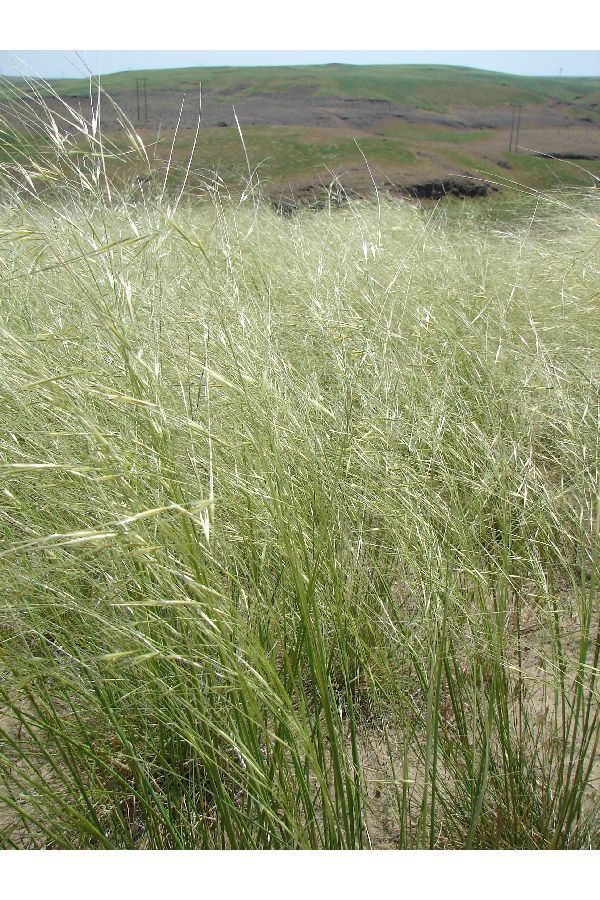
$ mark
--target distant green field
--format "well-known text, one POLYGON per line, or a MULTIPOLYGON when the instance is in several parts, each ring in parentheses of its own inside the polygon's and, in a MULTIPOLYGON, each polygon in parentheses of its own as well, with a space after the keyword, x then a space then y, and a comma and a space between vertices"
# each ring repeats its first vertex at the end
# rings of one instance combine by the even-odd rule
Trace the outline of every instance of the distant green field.
MULTIPOLYGON (((399 141, 382 137, 366 137, 356 142, 342 135, 335 137, 335 132, 303 127, 264 127, 250 126, 244 130, 244 139, 252 168, 257 167, 264 178, 288 178, 303 173, 316 173, 331 167, 335 168, 363 163, 360 150, 377 165, 390 166, 415 163, 416 155, 399 141)), ((201 132, 194 156, 195 168, 218 169, 221 176, 228 180, 247 173, 244 151, 238 132, 234 129, 208 129, 201 132)), ((178 141, 175 157, 182 164, 191 149, 193 135, 182 133, 178 141)))
MULTIPOLYGON (((498 155, 498 159, 483 158, 469 148, 469 141, 474 142, 479 138, 476 132, 433 131, 433 139, 427 130, 404 126, 396 136, 366 136, 353 140, 323 129, 302 127, 265 127, 251 126, 244 129, 244 140, 252 169, 257 169, 262 185, 284 187, 287 182, 330 180, 328 174, 336 172, 345 184, 352 174, 355 178, 357 168, 364 168, 365 183, 368 175, 361 150, 378 179, 388 178, 393 181, 399 169, 409 172, 416 181, 433 177, 433 165, 423 157, 433 150, 449 177, 466 173, 503 184, 509 181, 538 189, 551 189, 565 184, 590 186, 594 176, 600 176, 600 159, 574 163, 570 161, 503 152, 498 155)), ((194 154, 194 170, 216 170, 227 183, 246 178, 247 169, 243 146, 236 128, 202 130, 194 154)), ((185 165, 192 146, 193 135, 187 131, 179 135, 173 158, 180 168, 185 165)))
MULTIPOLYGON (((332 96, 367 97, 440 110, 457 103, 482 106, 501 103, 542 103, 549 99, 571 101, 600 90, 600 78, 537 77, 512 75, 463 67, 408 65, 360 66, 331 64, 318 66, 254 67, 202 67, 122 72, 103 76, 102 82, 106 92, 114 94, 136 90, 136 78, 146 78, 148 91, 188 91, 197 89, 200 82, 208 89, 217 89, 225 96, 262 93, 276 93, 301 90, 313 95, 332 96)), ((60 95, 86 97, 89 92, 89 79, 55 79, 49 83, 60 95)))

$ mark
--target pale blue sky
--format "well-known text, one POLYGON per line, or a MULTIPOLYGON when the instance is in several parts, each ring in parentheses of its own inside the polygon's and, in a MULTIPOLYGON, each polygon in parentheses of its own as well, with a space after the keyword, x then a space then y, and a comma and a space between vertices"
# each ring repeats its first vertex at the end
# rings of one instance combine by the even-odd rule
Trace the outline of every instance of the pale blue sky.
MULTIPOLYGON (((461 65, 525 75, 557 75, 562 72, 564 76, 600 76, 600 51, 572 51, 550 50, 522 51, 415 51, 213 51, 141 51, 79 51, 94 75, 133 69, 170 68, 203 65, 291 65, 339 62, 358 64, 384 64, 388 63, 461 65)), ((86 72, 73 51, 24 51, 0 51, 0 75, 34 74, 44 77, 76 77, 86 72)))

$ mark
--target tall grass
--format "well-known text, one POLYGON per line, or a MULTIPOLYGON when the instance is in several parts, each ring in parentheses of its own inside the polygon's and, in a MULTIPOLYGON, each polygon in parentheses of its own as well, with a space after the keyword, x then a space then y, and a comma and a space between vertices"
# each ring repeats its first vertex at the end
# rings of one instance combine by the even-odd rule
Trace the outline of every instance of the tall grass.
MULTIPOLYGON (((207 203, 194 205, 159 179, 144 195, 109 175, 110 152, 82 117, 70 138, 57 122, 52 152, 31 150, 3 163, 4 201, 0 210, 1 502, 3 597, 0 615, 0 817, 2 845, 62 848, 581 848, 598 846, 598 525, 598 203, 593 193, 517 198, 503 223, 481 207, 454 205, 418 209, 404 202, 363 202, 283 220, 261 203, 255 183, 240 202, 207 179, 207 203)), ((31 102, 32 130, 46 116, 31 102)), ((129 132, 139 166, 149 160, 129 132)))

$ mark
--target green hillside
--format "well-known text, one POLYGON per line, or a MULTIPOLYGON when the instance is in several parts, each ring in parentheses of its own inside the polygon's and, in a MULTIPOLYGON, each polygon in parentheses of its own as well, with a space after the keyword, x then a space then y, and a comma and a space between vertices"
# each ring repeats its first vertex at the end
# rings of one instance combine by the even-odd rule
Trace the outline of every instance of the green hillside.
MULTIPOLYGON (((334 176, 361 195, 372 190, 372 176, 363 163, 366 156, 379 186, 402 190, 424 183, 460 177, 489 179, 496 184, 514 182, 538 189, 574 184, 592 186, 600 175, 600 78, 526 77, 464 67, 411 65, 365 66, 331 64, 318 66, 250 67, 204 67, 120 72, 101 77, 102 88, 115 102, 102 104, 102 132, 125 151, 130 144, 122 129, 127 118, 149 149, 154 171, 162 171, 167 159, 172 159, 171 174, 187 166, 193 148, 193 172, 217 171, 228 183, 239 183, 247 174, 246 155, 234 120, 239 117, 252 167, 259 170, 261 181, 274 198, 282 193, 309 198, 334 176), (200 84, 203 90, 200 140, 195 139, 200 84), (516 106, 521 108, 518 136, 511 137, 516 106), (138 92, 139 80, 145 79, 145 96, 138 92)), ((13 114, 0 134, 0 160, 14 156, 19 131, 38 116, 46 102, 57 125, 73 135, 72 115, 92 119, 89 78, 43 81, 3 80, 0 95, 13 103, 13 114)))
MULTIPOLYGON (((318 66, 246 67, 202 67, 121 72, 103 76, 102 83, 108 94, 135 91, 137 78, 146 78, 149 91, 177 90, 184 91, 196 90, 200 81, 208 89, 217 88, 225 96, 232 97, 262 92, 283 93, 293 90, 301 90, 316 96, 340 96, 376 98, 428 108, 443 109, 458 103, 483 106, 500 103, 541 103, 551 100, 573 101, 600 90, 600 78, 535 77, 510 75, 464 67, 447 66, 393 65, 373 66, 331 64, 318 66)), ((55 79, 49 83, 61 95, 85 97, 89 92, 89 79, 55 79)))

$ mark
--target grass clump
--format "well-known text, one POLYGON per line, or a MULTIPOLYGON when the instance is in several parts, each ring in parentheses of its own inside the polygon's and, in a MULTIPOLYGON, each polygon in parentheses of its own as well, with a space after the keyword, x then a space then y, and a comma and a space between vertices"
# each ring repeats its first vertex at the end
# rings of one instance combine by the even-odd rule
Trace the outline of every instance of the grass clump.
POLYGON ((5 170, 5 197, 0 213, 0 349, 3 373, 0 424, 3 601, 0 616, 0 820, 3 845, 78 848, 582 848, 598 845, 597 757, 598 741, 598 337, 597 200, 590 193, 518 199, 505 222, 458 204, 419 210, 405 202, 359 203, 282 220, 250 190, 235 203, 212 180, 203 206, 154 190, 141 197, 115 189, 103 175, 101 143, 92 133, 93 153, 41 164, 43 191, 31 169, 5 170))

